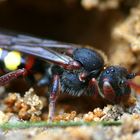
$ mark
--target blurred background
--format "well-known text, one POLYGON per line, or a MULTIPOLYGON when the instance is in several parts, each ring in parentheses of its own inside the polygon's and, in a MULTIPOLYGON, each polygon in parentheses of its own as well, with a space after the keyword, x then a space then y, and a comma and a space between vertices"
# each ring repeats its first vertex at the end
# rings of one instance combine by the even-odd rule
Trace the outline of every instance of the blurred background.
POLYGON ((138 0, 0 0, 0 28, 2 28, 22 33, 31 34, 37 36, 51 39, 56 40, 81 44, 87 44, 103 50, 108 53, 110 45, 111 37, 111 31, 113 26, 120 21, 126 17, 129 13, 131 8, 136 6, 138 4, 138 0))

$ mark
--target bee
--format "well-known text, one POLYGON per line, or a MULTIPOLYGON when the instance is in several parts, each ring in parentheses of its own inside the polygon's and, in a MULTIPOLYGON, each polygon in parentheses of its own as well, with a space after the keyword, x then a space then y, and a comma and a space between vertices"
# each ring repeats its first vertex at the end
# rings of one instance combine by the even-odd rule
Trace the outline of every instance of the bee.
MULTIPOLYGON (((40 59, 49 63, 49 68, 48 65, 45 69, 45 73, 43 77, 39 82, 39 85, 43 85, 47 84, 47 85, 51 86, 49 93, 49 110, 48 117, 50 121, 54 118, 56 98, 60 88, 62 93, 66 93, 70 95, 77 96, 85 95, 92 96, 100 96, 105 99, 113 103, 117 103, 128 99, 131 93, 130 80, 139 75, 139 73, 129 73, 126 68, 120 66, 114 65, 105 67, 104 59, 101 54, 97 51, 89 48, 84 48, 80 45, 77 45, 69 43, 65 43, 44 39, 37 38, 29 36, 21 35, 12 35, 8 34, 0 33, 0 48, 7 50, 13 51, 17 51, 29 55, 34 56, 40 59)), ((37 66, 40 67, 40 65, 37 66)))

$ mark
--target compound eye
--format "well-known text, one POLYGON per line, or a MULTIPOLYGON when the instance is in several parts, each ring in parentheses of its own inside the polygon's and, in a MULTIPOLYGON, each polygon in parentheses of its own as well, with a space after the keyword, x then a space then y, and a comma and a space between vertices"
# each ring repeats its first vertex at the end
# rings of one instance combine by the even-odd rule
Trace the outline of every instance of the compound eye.
POLYGON ((108 70, 107 69, 106 74, 109 74, 111 72, 108 70))
POLYGON ((115 69, 111 69, 111 72, 115 72, 115 69))

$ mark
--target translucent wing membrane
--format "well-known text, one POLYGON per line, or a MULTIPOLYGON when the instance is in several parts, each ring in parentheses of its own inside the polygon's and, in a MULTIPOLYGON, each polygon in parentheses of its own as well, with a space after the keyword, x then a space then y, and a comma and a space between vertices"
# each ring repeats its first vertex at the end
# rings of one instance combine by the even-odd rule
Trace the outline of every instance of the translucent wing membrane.
POLYGON ((0 33, 0 41, 3 40, 2 42, 5 43, 10 44, 8 45, 15 44, 29 46, 38 47, 42 47, 46 48, 44 47, 51 48, 65 48, 63 49, 73 48, 82 47, 79 45, 77 45, 69 43, 64 43, 57 41, 55 41, 47 39, 42 39, 34 37, 23 35, 10 35, 2 33, 0 33))
POLYGON ((65 48, 63 49, 72 48, 76 48, 81 46, 69 43, 65 44, 67 43, 64 43, 56 41, 44 39, 41 39, 33 37, 26 36, 22 35, 18 35, 18 39, 14 41, 18 41, 16 42, 20 44, 22 45, 22 44, 30 46, 35 46, 42 47, 46 48, 44 47, 51 48, 65 48))
POLYGON ((36 56, 42 58, 43 60, 47 60, 55 63, 64 65, 66 64, 70 64, 68 63, 74 60, 70 57, 63 54, 61 54, 53 50, 54 48, 59 49, 60 47, 60 51, 62 49, 73 49, 80 46, 77 45, 61 43, 56 41, 42 39, 28 36, 22 35, 8 35, 1 33, 0 34, 0 48, 1 48, 9 50, 14 50, 19 51, 23 53, 36 56))
POLYGON ((73 60, 72 58, 65 55, 60 54, 52 50, 46 49, 39 47, 24 46, 18 45, 15 45, 11 46, 12 51, 13 50, 20 51, 20 52, 36 56, 37 57, 41 58, 45 60, 48 60, 53 62, 67 64, 71 61, 73 61, 73 60))

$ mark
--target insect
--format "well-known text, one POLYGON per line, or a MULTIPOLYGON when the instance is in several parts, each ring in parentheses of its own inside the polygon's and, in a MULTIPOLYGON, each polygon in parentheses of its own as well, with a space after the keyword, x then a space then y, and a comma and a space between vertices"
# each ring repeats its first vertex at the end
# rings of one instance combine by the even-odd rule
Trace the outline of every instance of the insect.
POLYGON ((116 103, 128 98, 131 92, 130 83, 129 81, 140 74, 138 73, 129 73, 124 67, 118 66, 109 66, 105 68, 105 63, 103 58, 101 54, 97 51, 87 48, 83 48, 80 45, 68 44, 55 41, 37 38, 28 36, 20 35, 11 35, 0 33, 0 48, 8 50, 15 50, 25 54, 31 55, 39 58, 45 61, 50 64, 46 68, 44 76, 39 82, 40 86, 41 85, 47 84, 52 86, 49 92, 49 115, 48 113, 49 120, 53 120, 55 109, 55 105, 57 94, 60 88, 62 93, 66 93, 75 96, 87 95, 92 96, 100 96, 105 99, 113 103, 116 103))

